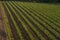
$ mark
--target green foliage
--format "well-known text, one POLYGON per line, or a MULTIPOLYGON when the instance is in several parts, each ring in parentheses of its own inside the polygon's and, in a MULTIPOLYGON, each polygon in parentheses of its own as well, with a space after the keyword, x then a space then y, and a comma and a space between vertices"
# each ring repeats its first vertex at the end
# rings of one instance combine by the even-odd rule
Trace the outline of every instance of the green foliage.
MULTIPOLYGON (((19 21, 19 23, 21 23, 22 24, 22 26, 24 29, 23 30, 25 30, 27 34, 27 33, 31 40, 35 40, 36 39, 36 37, 38 37, 39 39, 41 39, 41 40, 46 40, 46 37, 44 35, 47 35, 47 37, 49 38, 49 40, 58 40, 60 38, 60 34, 59 33, 60 33, 60 20, 59 17, 60 17, 60 11, 59 10, 60 10, 60 5, 54 5, 54 4, 43 4, 43 3, 29 3, 29 2, 17 2, 15 1, 15 2, 12 1, 11 2, 9 1, 9 2, 5 2, 5 3, 3 3, 6 9, 7 9, 6 11, 8 11, 9 16, 9 14, 14 25, 14 28, 16 28, 18 34, 20 38, 20 40, 25 40, 24 35, 23 35, 21 30, 19 30, 19 27, 21 27, 21 26, 18 26, 17 22, 14 20, 14 17, 18 17, 16 18, 19 21), (37 36, 35 37, 35 35, 34 34, 36 34, 37 36), (44 34, 41 33, 44 32, 44 34), (58 36, 58 39, 57 39, 58 36), (11 10, 13 10, 11 11, 11 10), (15 14, 13 15, 13 14, 15 14), (41 32, 41 31, 43 31, 41 32), (14 15, 15 15, 15 16, 14 15)), ((10 40, 11 40, 11 36, 12 36, 9 26, 8 26, 9 30, 7 29, 9 35, 8 35, 10 40)), ((6 25, 9 25, 6 23, 6 25)), ((7 21, 7 20, 4 20, 7 21)), ((46 0, 47 1, 47 0, 46 0)), ((51 0, 50 1, 51 1, 51 0)))

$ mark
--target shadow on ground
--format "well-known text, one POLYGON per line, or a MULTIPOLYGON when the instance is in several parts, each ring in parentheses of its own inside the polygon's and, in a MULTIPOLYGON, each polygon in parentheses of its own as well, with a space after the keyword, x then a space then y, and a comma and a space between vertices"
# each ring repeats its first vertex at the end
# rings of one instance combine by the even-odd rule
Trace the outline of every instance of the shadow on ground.
POLYGON ((35 3, 40 3, 49 4, 60 5, 60 1, 58 2, 50 2, 46 1, 48 2, 44 1, 44 2, 37 0, 0 0, 1 1, 13 1, 20 2, 24 2, 35 3))
POLYGON ((0 29, 0 36, 4 38, 8 37, 7 36, 7 34, 3 31, 0 29))

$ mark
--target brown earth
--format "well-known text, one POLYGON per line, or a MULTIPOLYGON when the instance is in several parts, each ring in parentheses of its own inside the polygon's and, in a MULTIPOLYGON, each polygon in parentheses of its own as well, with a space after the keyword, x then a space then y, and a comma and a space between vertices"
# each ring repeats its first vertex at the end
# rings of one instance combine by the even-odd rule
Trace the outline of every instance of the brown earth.
POLYGON ((4 25, 3 16, 3 14, 1 8, 1 4, 0 6, 0 40, 9 40, 7 38, 6 29, 4 25))

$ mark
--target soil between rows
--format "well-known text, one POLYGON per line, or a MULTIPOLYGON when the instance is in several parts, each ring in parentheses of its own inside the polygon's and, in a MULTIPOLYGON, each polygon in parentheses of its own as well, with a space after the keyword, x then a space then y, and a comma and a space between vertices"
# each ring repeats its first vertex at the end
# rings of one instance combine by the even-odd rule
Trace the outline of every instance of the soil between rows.
POLYGON ((3 18, 4 20, 3 15, 2 11, 3 13, 1 6, 2 8, 1 4, 3 3, 0 3, 0 40, 8 40, 7 32, 6 31, 6 27, 5 29, 6 26, 4 25, 4 21, 3 18))

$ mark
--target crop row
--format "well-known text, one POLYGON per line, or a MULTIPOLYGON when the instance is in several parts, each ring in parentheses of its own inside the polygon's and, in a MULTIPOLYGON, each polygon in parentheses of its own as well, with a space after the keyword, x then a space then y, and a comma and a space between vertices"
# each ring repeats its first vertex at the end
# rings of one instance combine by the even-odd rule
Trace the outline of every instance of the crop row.
MULTIPOLYGON (((38 4, 38 3, 28 3, 28 2, 16 2, 16 1, 14 2, 14 1, 12 1, 10 2, 10 1, 8 2, 6 1, 6 2, 3 2, 3 6, 4 6, 5 11, 8 18, 9 24, 10 24, 10 29, 11 29, 11 32, 8 33, 13 33, 9 35, 12 35, 12 37, 11 36, 9 36, 9 40, 59 40, 60 39, 60 25, 59 25, 60 22, 59 21, 60 20, 58 17, 60 17, 55 15, 50 15, 50 12, 48 8, 45 9, 42 5, 44 4, 38 4), (36 7, 35 9, 34 7, 36 7), (37 5, 39 5, 37 6, 37 5), (38 6, 40 6, 38 7, 38 6), (56 17, 54 18, 54 17, 56 17), (42 7, 41 6, 42 6, 42 7), (40 7, 41 7, 41 8, 40 7), (39 8, 40 8, 40 9, 39 8), (48 11, 48 12, 47 11, 48 11), (57 18, 57 19, 56 18, 57 18), (59 19, 59 20, 58 19, 59 19)), ((47 7, 50 5, 47 5, 47 7)), ((55 6, 53 5, 53 6, 55 6)), ((53 13, 53 12, 51 11, 53 13)), ((45 4, 46 5, 46 4, 45 4)), ((51 5, 52 6, 52 5, 51 5)))

